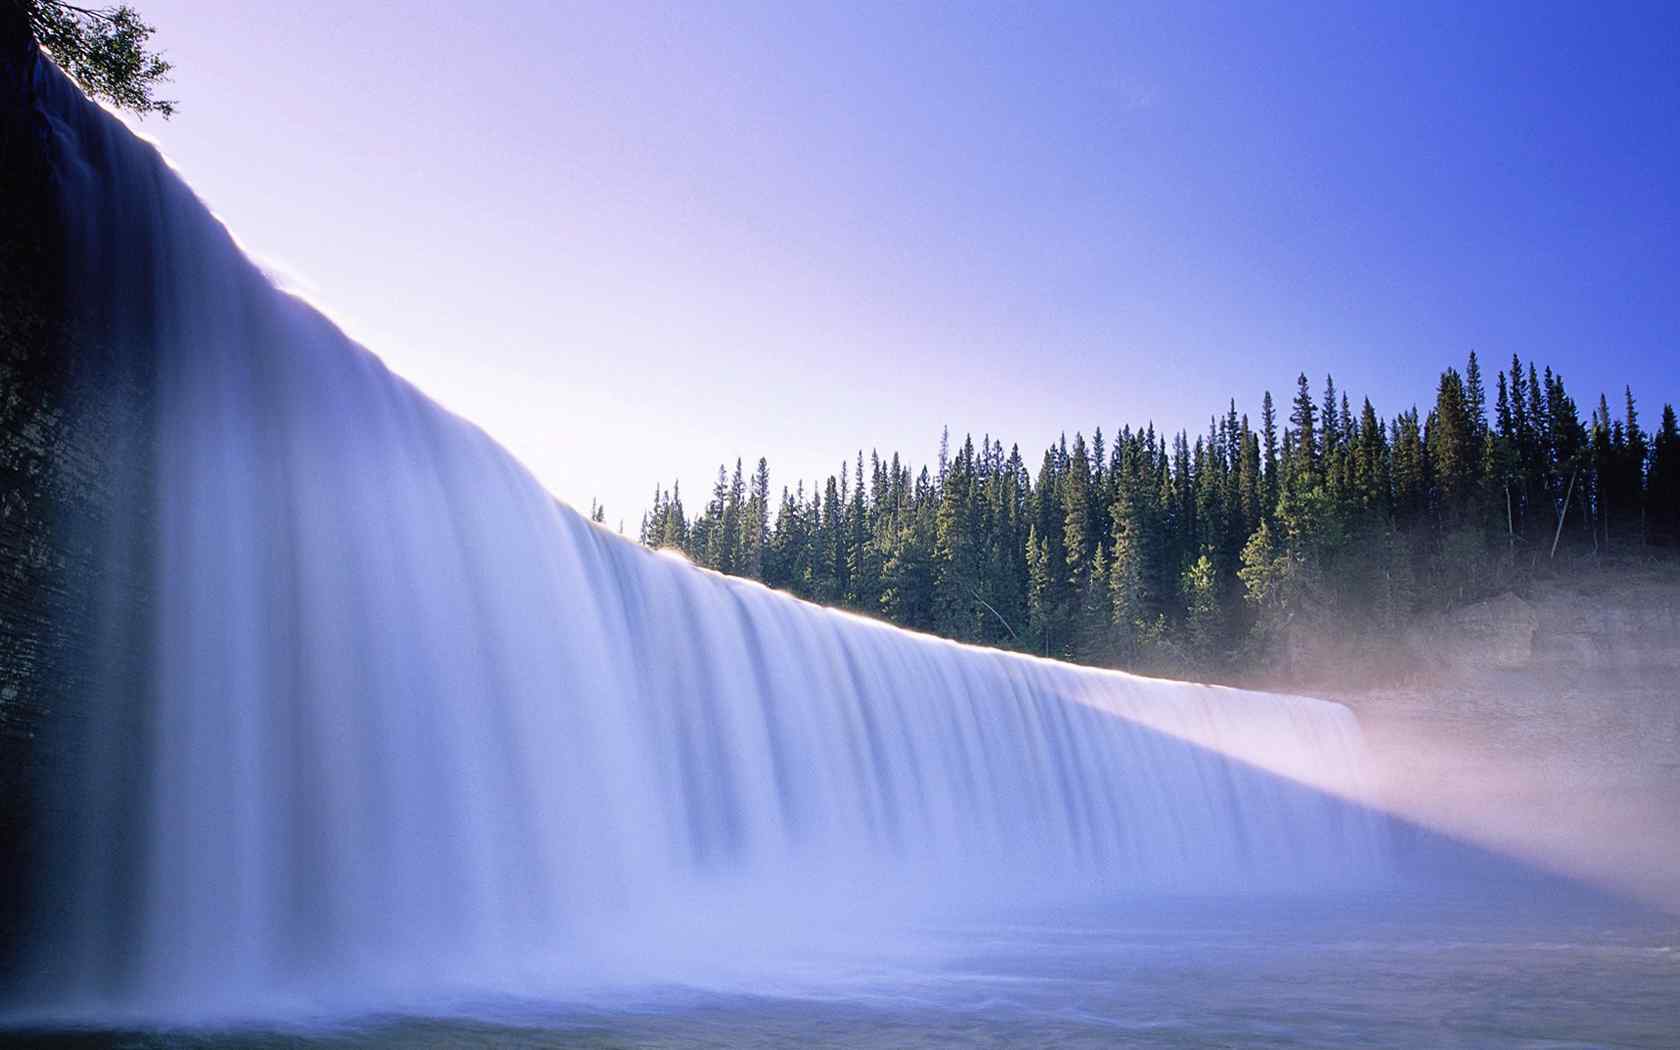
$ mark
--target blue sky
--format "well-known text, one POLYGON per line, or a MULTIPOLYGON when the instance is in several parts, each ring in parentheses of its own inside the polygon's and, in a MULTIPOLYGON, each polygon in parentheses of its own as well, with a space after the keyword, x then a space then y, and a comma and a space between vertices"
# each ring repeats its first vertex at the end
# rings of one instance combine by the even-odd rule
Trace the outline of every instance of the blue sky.
POLYGON ((254 254, 422 388, 499 437, 559 496, 584 508, 596 496, 632 530, 657 481, 681 477, 691 507, 703 499, 719 461, 768 455, 775 485, 832 471, 862 444, 931 458, 942 424, 1019 441, 1031 461, 1063 430, 1145 421, 1197 430, 1228 396, 1254 414, 1264 388, 1285 396, 1298 370, 1369 396, 1385 416, 1430 396, 1437 371, 1475 348, 1489 365, 1519 353, 1560 369, 1582 406, 1631 382, 1649 421, 1680 384, 1680 5, 1447 4, 1019 5, 491 5, 143 0, 176 72, 177 118, 140 124, 254 254))

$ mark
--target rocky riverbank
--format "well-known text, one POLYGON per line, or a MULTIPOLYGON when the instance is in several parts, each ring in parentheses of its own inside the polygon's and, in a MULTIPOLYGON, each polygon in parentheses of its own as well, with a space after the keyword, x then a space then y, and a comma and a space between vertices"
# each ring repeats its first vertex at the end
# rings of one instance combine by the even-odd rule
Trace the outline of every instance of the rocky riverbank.
POLYGON ((1589 878, 1606 881, 1670 906, 1680 908, 1680 568, 1668 563, 1629 562, 1618 565, 1581 565, 1536 582, 1522 595, 1507 593, 1456 610, 1413 630, 1407 648, 1416 655, 1413 675, 1382 685, 1347 684, 1318 691, 1348 704, 1359 715, 1375 758, 1385 803, 1419 820, 1589 878))

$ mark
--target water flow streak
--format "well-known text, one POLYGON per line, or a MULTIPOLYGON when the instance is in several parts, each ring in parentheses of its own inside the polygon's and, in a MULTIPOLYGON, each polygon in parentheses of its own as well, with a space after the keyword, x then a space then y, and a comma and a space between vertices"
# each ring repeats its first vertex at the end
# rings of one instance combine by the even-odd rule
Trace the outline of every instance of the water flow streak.
POLYGON ((71 265, 79 315, 151 378, 150 498, 123 519, 145 529, 157 600, 145 615, 147 677, 100 698, 90 755, 119 755, 132 776, 87 775, 65 882, 70 920, 47 951, 64 997, 192 1010, 210 1002, 252 1007, 277 987, 388 989, 393 996, 460 981, 490 987, 558 961, 587 973, 595 949, 650 960, 675 943, 723 958, 739 947, 704 943, 682 914, 727 908, 721 929, 769 931, 791 914, 827 931, 876 909, 916 917, 930 909, 1092 894, 1314 888, 1382 875, 1388 865, 1383 822, 1340 800, 1362 792, 1359 727, 1340 705, 1101 672, 944 642, 800 602, 651 553, 593 526, 554 499, 485 434, 430 402, 303 301, 277 291, 155 151, 46 68, 39 81, 75 225, 71 265))

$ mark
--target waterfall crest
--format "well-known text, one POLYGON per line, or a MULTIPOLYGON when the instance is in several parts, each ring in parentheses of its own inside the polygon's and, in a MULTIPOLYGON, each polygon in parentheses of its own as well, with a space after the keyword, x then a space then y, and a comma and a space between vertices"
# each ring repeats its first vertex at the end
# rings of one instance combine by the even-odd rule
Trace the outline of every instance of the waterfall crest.
POLYGON ((65 995, 120 1002, 242 1003, 273 987, 382 979, 411 990, 442 974, 493 986, 508 969, 563 957, 587 972, 589 945, 690 936, 660 915, 722 907, 736 927, 768 927, 797 910, 836 926, 873 907, 923 915, 933 908, 1096 895, 1318 887, 1382 877, 1388 865, 1385 825, 1362 807, 1361 737, 1347 709, 1320 701, 1141 678, 953 644, 811 605, 650 552, 599 529, 554 499, 484 433, 429 401, 302 300, 278 291, 159 155, 43 63, 38 80, 71 215, 71 280, 82 319, 151 377, 150 491, 128 520, 143 530, 157 601, 135 615, 146 644, 145 681, 117 684, 98 702, 63 883, 69 919, 45 953, 65 995))

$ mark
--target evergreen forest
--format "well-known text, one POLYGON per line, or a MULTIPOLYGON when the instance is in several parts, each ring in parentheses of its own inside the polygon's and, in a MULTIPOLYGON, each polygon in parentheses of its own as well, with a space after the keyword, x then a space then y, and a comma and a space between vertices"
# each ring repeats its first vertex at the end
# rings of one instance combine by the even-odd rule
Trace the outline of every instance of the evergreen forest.
POLYGON ((676 550, 699 565, 927 633, 1102 666, 1214 678, 1239 677, 1289 662, 1292 636, 1333 628, 1342 638, 1379 642, 1422 614, 1452 608, 1586 559, 1680 556, 1680 435, 1673 406, 1665 404, 1654 427, 1643 423, 1631 389, 1614 406, 1602 394, 1584 416, 1559 375, 1514 358, 1490 385, 1474 352, 1463 370, 1445 369, 1426 413, 1414 407, 1386 419, 1327 379, 1318 391, 1303 373, 1285 407, 1265 393, 1255 420, 1230 401, 1199 434, 1159 432, 1150 424, 1062 436, 1031 466, 1018 448, 988 435, 952 448, 948 429, 932 466, 861 451, 820 484, 785 486, 773 497, 768 460, 720 467, 709 500, 691 512, 676 484, 658 487, 640 526, 641 543, 676 550))

